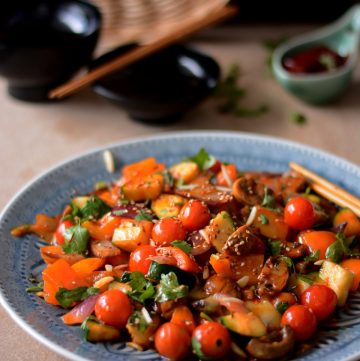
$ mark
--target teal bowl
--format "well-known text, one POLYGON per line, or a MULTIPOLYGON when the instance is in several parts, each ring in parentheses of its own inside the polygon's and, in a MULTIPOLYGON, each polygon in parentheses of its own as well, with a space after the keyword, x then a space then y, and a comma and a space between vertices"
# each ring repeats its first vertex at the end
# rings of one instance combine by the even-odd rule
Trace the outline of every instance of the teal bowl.
POLYGON ((296 37, 282 44, 276 48, 273 57, 273 70, 276 80, 288 91, 305 102, 313 104, 323 104, 328 103, 336 99, 343 94, 348 86, 357 62, 358 52, 358 46, 360 34, 360 5, 355 5, 339 19, 333 23, 316 31, 296 37), (340 55, 348 58, 345 64, 333 71, 315 74, 295 74, 288 71, 284 68, 283 63, 284 57, 290 56, 307 49, 316 47, 318 46, 325 46, 333 50, 340 55))

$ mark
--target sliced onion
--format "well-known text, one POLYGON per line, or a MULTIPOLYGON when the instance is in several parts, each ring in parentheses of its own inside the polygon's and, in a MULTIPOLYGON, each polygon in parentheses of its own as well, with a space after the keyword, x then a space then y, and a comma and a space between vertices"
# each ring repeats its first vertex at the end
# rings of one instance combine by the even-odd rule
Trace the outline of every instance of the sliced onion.
POLYGON ((94 312, 95 306, 96 303, 100 295, 92 295, 82 302, 76 306, 70 311, 63 316, 62 319, 64 323, 69 325, 80 324, 88 317, 94 312))
POLYGON ((257 211, 257 207, 255 206, 252 208, 246 223, 247 226, 251 225, 254 221, 256 217, 257 211))
POLYGON ((200 185, 194 184, 185 184, 187 185, 178 186, 177 188, 181 190, 191 190, 199 186, 200 185))
POLYGON ((216 186, 216 189, 223 192, 230 192, 233 190, 229 187, 219 186, 216 186))
POLYGON ((148 325, 152 323, 153 321, 148 311, 144 306, 141 310, 141 312, 145 320, 148 325))
POLYGON ((227 171, 225 166, 223 165, 221 165, 221 170, 227 183, 229 187, 231 187, 233 183, 227 171))

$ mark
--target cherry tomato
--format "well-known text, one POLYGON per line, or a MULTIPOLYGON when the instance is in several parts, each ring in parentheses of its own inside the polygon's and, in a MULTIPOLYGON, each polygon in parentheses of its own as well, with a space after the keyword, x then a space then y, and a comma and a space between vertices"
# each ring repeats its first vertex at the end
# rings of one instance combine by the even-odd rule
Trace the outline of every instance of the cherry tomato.
POLYGON ((154 341, 156 350, 162 355, 172 360, 179 360, 185 358, 189 352, 191 343, 191 338, 186 328, 179 325, 171 322, 167 322, 160 326, 155 335, 154 341))
POLYGON ((209 222, 211 218, 210 212, 206 204, 198 200, 190 200, 183 206, 180 212, 179 217, 186 230, 191 231, 195 231, 200 229, 206 226, 209 222))
POLYGON ((216 183, 221 186, 228 187, 232 186, 229 184, 227 178, 229 177, 232 182, 236 180, 237 176, 237 172, 236 167, 234 164, 228 164, 230 165, 223 166, 228 176, 228 177, 225 176, 223 170, 217 174, 216 179, 216 183))
POLYGON ((111 289, 104 292, 98 299, 95 305, 95 314, 98 319, 106 324, 119 328, 123 328, 126 324, 128 319, 132 312, 132 308, 131 304, 127 295, 119 290, 115 289, 111 289))
POLYGON ((192 333, 195 329, 195 323, 194 319, 193 314, 190 309, 186 306, 184 305, 179 305, 181 306, 177 306, 174 310, 171 318, 171 322, 179 325, 186 328, 191 336, 192 333))
POLYGON ((293 228, 299 230, 304 230, 312 227, 315 222, 315 213, 314 208, 311 202, 307 199, 303 197, 297 197, 290 200, 286 205, 284 212, 284 216, 285 222, 293 228))
POLYGON ((282 317, 281 322, 282 324, 289 325, 292 329, 294 333, 296 340, 300 341, 304 341, 308 339, 315 333, 317 326, 317 321, 315 316, 311 310, 307 307, 303 305, 293 305, 285 311, 282 317))
POLYGON ((54 234, 54 237, 57 244, 61 245, 65 243, 64 234, 65 230, 69 228, 74 226, 74 223, 70 220, 65 220, 60 223, 54 234))
POLYGON ((303 292, 301 296, 301 303, 311 309, 319 322, 325 319, 333 313, 337 304, 337 296, 335 292, 330 288, 324 285, 312 285, 303 292))
POLYGON ((148 245, 141 245, 136 248, 130 255, 129 262, 129 271, 132 272, 137 272, 135 271, 141 272, 146 275, 148 271, 152 261, 148 258, 151 256, 155 256, 157 254, 156 251, 156 247, 148 245))
POLYGON ((195 329, 192 336, 192 340, 193 348, 198 356, 202 359, 206 358, 215 359, 219 359, 225 356, 229 351, 231 347, 231 338, 228 330, 222 325, 216 322, 207 322, 202 324, 195 329))
POLYGON ((354 274, 353 283, 351 289, 352 291, 356 291, 358 289, 360 281, 360 259, 345 259, 340 265, 344 268, 348 270, 354 274))
POLYGON ((185 229, 179 219, 175 218, 162 218, 155 224, 152 230, 152 238, 154 242, 155 242, 157 246, 162 246, 166 245, 170 246, 172 241, 179 240, 184 240, 186 235, 185 229))
POLYGON ((298 238, 299 242, 304 244, 308 246, 311 253, 315 253, 319 250, 319 259, 325 259, 326 250, 330 245, 336 241, 336 235, 329 231, 310 231, 308 232, 304 232, 300 233, 298 238))

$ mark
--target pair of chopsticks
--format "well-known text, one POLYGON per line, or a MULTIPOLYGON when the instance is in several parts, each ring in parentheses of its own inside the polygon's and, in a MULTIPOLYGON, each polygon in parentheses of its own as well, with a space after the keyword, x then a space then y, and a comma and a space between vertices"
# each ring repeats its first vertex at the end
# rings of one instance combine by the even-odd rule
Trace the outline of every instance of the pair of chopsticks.
POLYGON ((176 42, 205 27, 216 23, 233 16, 237 14, 238 10, 237 6, 228 5, 217 11, 210 14, 206 17, 202 19, 196 19, 191 22, 192 23, 186 22, 181 26, 157 40, 147 45, 140 46, 96 68, 85 75, 76 79, 70 81, 50 91, 49 96, 50 99, 61 99, 77 92, 103 77, 113 72, 121 69, 134 62, 154 53, 175 42, 176 42))
POLYGON ((290 168, 306 178, 309 182, 311 188, 317 193, 331 201, 339 206, 348 208, 352 210, 360 218, 360 199, 354 196, 335 184, 325 179, 313 172, 305 168, 294 162, 289 163, 290 168))

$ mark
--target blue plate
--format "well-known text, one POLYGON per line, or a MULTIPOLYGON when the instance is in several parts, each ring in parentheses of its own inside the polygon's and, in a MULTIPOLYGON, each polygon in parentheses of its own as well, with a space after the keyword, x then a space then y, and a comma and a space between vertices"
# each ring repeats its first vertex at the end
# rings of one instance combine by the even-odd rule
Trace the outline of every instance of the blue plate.
MULTIPOLYGON (((30 235, 20 239, 10 236, 10 230, 20 224, 33 222, 36 213, 59 214, 73 193, 86 193, 93 189, 95 182, 102 180, 109 181, 117 177, 106 172, 102 156, 103 148, 73 159, 50 170, 33 181, 17 194, 2 213, 0 221, 0 262, 1 266, 0 281, 0 302, 16 322, 38 340, 55 351, 72 360, 105 360, 109 361, 142 360, 162 360, 154 351, 139 352, 120 343, 112 344, 93 344, 83 341, 79 327, 64 326, 60 318, 63 313, 60 309, 46 304, 33 294, 26 293, 25 288, 29 286, 28 277, 30 273, 39 276, 44 266, 39 254, 40 241, 35 237, 30 235)), ((342 159, 312 148, 279 139, 234 132, 183 132, 131 140, 107 147, 115 156, 118 171, 125 164, 139 160, 150 155, 155 156, 159 161, 171 164, 197 152, 201 146, 222 160, 235 163, 239 169, 281 172, 288 169, 288 162, 292 160, 304 165, 360 197, 360 168, 342 159)), ((353 295, 350 301, 350 305, 336 314, 337 322, 330 323, 319 333, 316 346, 308 353, 301 356, 298 360, 311 360, 344 361, 360 359, 360 295, 353 295)))

